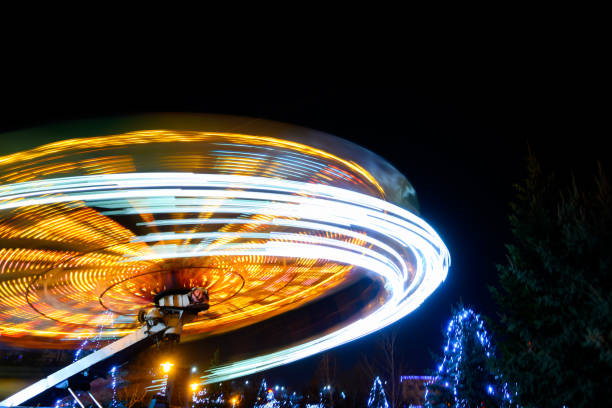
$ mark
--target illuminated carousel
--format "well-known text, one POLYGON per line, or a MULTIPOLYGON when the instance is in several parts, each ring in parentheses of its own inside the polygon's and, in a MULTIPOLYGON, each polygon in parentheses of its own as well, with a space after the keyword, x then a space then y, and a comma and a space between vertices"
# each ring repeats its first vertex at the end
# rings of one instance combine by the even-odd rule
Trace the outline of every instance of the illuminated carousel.
MULTIPOLYGON (((277 347, 264 353, 254 350, 207 373, 206 382, 221 381, 285 364, 346 343, 393 323, 418 307, 446 277, 450 254, 435 231, 418 216, 415 192, 404 176, 378 156, 347 141, 315 131, 261 120, 205 115, 160 115, 117 120, 92 130, 79 125, 50 132, 58 141, 0 157, 0 341, 35 348, 73 348, 93 335, 110 342, 137 332, 147 322, 145 311, 169 305, 168 295, 185 297, 188 307, 195 288, 207 295, 206 306, 195 310, 177 331, 183 341, 241 331, 282 315, 306 316, 324 299, 349 299, 346 309, 323 318, 283 341, 283 326, 269 335, 280 339, 277 347)), ((43 135, 48 129, 30 131, 43 135)))

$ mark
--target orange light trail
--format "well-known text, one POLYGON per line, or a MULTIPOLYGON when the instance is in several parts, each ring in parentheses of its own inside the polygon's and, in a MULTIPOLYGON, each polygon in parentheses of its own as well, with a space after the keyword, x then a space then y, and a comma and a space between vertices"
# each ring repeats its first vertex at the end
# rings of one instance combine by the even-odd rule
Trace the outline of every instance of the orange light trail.
MULTIPOLYGON (((299 214, 275 216, 268 213, 232 213, 217 213, 220 208, 238 201, 230 195, 209 206, 196 205, 194 209, 168 202, 169 211, 163 214, 137 210, 138 223, 129 217, 105 215, 114 208, 138 208, 151 204, 149 198, 127 197, 105 202, 106 210, 83 198, 62 201, 68 194, 59 187, 36 196, 37 200, 60 198, 58 202, 21 205, 28 201, 27 184, 70 177, 155 171, 169 171, 273 178, 346 188, 383 199, 385 194, 378 182, 360 165, 319 149, 292 141, 258 135, 160 130, 148 130, 109 136, 64 140, 0 158, 1 204, 12 208, 0 209, 0 313, 2 338, 41 338, 40 347, 49 346, 45 338, 75 339, 98 334, 97 318, 108 309, 117 317, 102 330, 106 337, 118 336, 136 328, 135 314, 140 308, 150 305, 154 294, 163 289, 174 274, 179 285, 202 285, 209 288, 213 302, 212 314, 187 325, 184 334, 217 333, 247 325, 300 306, 349 281, 352 266, 330 260, 256 255, 155 259, 155 252, 167 245, 193 245, 192 250, 226 250, 233 245, 256 248, 270 239, 239 238, 240 234, 291 231, 295 230, 265 221, 299 220, 299 214), (189 219, 214 220, 224 214, 241 223, 224 221, 220 224, 182 224, 158 226, 157 221, 189 219), (161 231, 174 233, 174 238, 151 242, 138 242, 137 237, 161 231), (229 233, 212 239, 180 238, 180 234, 210 233, 214 231, 229 233), (146 261, 125 262, 126 258, 148 256, 146 261)), ((325 231, 295 231, 302 236, 318 236, 366 247, 366 241, 325 231)), ((70 341, 61 343, 65 347, 73 346, 70 341)))

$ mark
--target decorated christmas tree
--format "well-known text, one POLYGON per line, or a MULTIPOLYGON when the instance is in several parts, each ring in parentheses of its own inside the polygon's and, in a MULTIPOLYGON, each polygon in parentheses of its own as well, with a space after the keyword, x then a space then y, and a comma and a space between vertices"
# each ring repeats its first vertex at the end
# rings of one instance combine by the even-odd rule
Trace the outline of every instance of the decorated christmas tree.
POLYGON ((445 337, 446 341, 441 362, 438 367, 436 380, 427 386, 426 403, 427 407, 511 407, 517 405, 512 401, 516 399, 508 384, 503 380, 501 373, 495 368, 494 349, 484 325, 484 321, 470 309, 460 308, 449 322, 445 337))
POLYGON ((376 377, 374 380, 373 385, 370 392, 367 405, 368 408, 389 408, 389 404, 388 404, 382 384, 379 377, 376 377))
POLYGON ((281 406, 280 402, 276 400, 274 394, 273 390, 268 388, 265 379, 263 379, 258 391, 254 408, 276 408, 281 406))

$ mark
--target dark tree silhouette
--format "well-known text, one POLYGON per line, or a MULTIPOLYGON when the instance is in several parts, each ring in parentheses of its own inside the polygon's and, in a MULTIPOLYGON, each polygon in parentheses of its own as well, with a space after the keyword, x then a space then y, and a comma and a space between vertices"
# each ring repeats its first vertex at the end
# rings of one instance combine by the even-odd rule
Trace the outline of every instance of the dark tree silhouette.
POLYGON ((511 206, 510 223, 514 242, 507 246, 508 262, 498 266, 499 286, 491 290, 499 307, 500 325, 497 331, 503 341, 503 368, 505 373, 518 383, 521 405, 543 407, 585 407, 612 400, 610 373, 612 368, 612 196, 609 184, 601 168, 591 187, 586 189, 572 177, 561 179, 545 173, 531 154, 528 160, 528 177, 516 186, 516 197, 511 206))

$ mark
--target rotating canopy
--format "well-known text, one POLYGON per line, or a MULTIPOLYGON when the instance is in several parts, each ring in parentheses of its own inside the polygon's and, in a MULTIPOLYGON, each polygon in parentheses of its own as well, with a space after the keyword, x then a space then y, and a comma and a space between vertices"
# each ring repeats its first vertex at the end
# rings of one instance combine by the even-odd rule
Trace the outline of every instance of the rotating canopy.
MULTIPOLYGON (((355 318, 320 324, 325 328, 266 356, 265 363, 256 357, 242 361, 240 369, 254 371, 294 360, 351 340, 392 323, 416 308, 446 277, 450 255, 436 232, 417 216, 415 193, 407 180, 382 158, 349 142, 314 131, 271 122, 221 116, 160 115, 149 117, 65 126, 21 132, 23 137, 64 139, 0 157, 0 341, 38 347, 72 347, 85 337, 116 338, 138 329, 137 313, 141 308, 152 305, 158 292, 200 286, 209 290, 210 308, 184 327, 184 336, 207 336, 235 330, 299 308, 307 308, 317 300, 340 294, 365 277, 378 284, 375 293, 356 313, 355 318)), ((238 363, 216 372, 218 379, 236 375, 238 363)))

